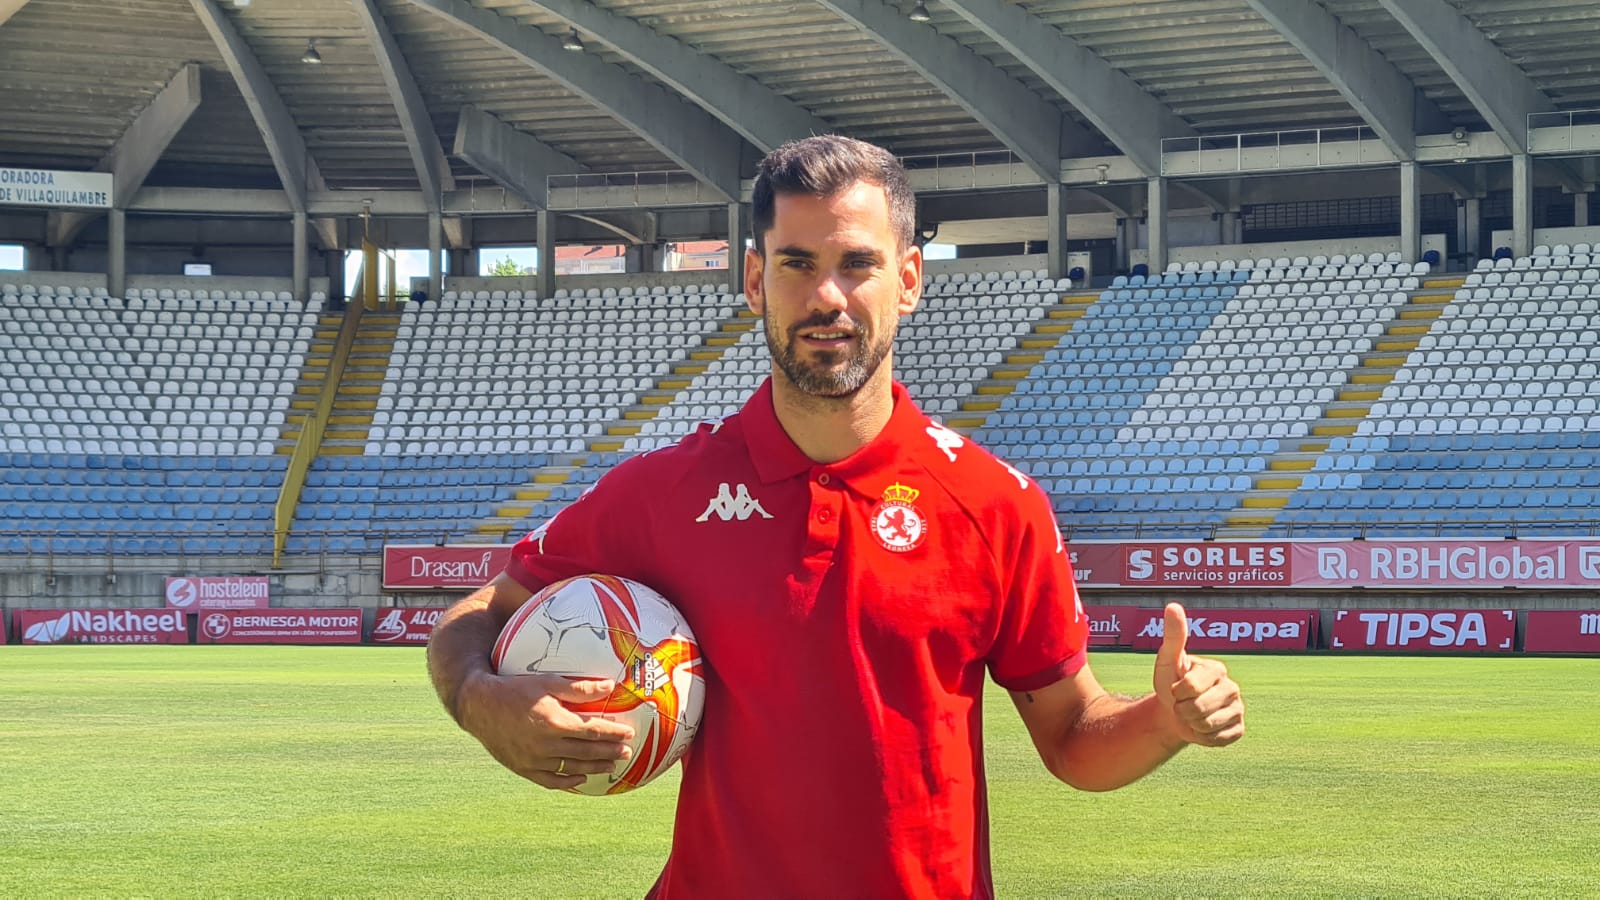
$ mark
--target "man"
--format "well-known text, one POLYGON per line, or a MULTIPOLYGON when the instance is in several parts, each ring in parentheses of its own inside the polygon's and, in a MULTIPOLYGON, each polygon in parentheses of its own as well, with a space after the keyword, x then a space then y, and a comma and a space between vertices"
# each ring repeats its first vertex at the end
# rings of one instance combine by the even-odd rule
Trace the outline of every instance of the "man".
POLYGON ((1087 626, 1048 498, 1030 479, 925 417, 892 377, 892 343, 899 318, 917 307, 923 260, 913 241, 913 194, 897 160, 879 148, 833 135, 785 144, 761 163, 753 199, 754 249, 747 254, 745 293, 764 324, 774 372, 739 413, 678 443, 619 464, 586 495, 518 544, 505 573, 446 614, 429 648, 429 666, 445 707, 500 763, 544 788, 564 789, 624 758, 625 727, 575 715, 561 704, 607 695, 611 682, 494 676, 486 659, 500 627, 534 590, 564 577, 596 571, 639 580, 674 600, 696 632, 708 667, 704 719, 684 766, 673 851, 652 894, 659 897, 986 896, 992 893, 981 746, 981 703, 985 673, 1009 690, 1050 773, 1083 790, 1115 789, 1153 770, 1187 743, 1227 745, 1244 733, 1239 691, 1220 663, 1186 656, 1182 607, 1170 606, 1152 694, 1137 700, 1105 693, 1086 664, 1087 626))

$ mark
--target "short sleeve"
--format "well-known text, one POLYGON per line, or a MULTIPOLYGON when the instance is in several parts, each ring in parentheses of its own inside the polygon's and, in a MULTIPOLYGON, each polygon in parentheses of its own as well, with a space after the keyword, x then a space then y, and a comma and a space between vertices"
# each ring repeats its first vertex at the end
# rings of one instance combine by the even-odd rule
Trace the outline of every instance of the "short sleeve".
POLYGON ((1085 664, 1089 634, 1088 623, 1081 606, 1070 561, 1046 494, 1032 482, 1018 499, 1016 513, 1020 518, 1014 546, 997 548, 1000 564, 1011 566, 1000 582, 1007 585, 997 637, 987 662, 992 676, 998 685, 1013 691, 1037 690, 1074 674, 1085 664))
POLYGON ((591 488, 514 545, 505 573, 527 589, 536 591, 549 584, 573 576, 600 573, 642 580, 639 571, 648 570, 647 552, 651 546, 646 508, 636 500, 641 494, 629 487, 641 478, 641 457, 635 457, 610 470, 591 488))

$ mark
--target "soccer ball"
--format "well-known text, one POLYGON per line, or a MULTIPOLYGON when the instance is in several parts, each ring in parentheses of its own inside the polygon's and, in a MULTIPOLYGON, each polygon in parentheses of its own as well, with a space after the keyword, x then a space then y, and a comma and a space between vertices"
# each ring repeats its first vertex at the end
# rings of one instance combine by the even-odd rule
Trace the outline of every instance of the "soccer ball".
POLYGON ((615 687, 607 698, 566 706, 584 716, 598 716, 632 726, 635 736, 631 744, 632 756, 616 772, 591 775, 573 792, 600 796, 621 793, 649 783, 682 757, 699 727, 705 688, 700 649, 689 626, 677 609, 659 593, 637 582, 605 575, 582 575, 551 584, 528 599, 503 628, 490 658, 498 674, 556 674, 578 679, 614 679, 615 687))

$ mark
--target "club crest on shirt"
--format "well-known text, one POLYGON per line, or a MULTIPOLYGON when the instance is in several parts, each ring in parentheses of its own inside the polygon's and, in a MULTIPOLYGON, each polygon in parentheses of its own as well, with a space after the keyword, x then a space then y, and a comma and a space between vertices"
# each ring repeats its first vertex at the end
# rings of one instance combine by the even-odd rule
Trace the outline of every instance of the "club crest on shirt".
POLYGON ((874 536, 882 547, 892 552, 901 553, 913 550, 923 542, 927 532, 927 521, 925 516, 914 504, 920 493, 918 489, 895 483, 885 490, 880 501, 873 509, 870 520, 874 536))

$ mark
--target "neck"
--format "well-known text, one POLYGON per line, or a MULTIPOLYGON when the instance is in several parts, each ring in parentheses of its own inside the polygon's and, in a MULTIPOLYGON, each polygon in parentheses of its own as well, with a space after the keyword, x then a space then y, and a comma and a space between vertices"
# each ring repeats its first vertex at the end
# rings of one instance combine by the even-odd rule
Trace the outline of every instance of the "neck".
POLYGON ((821 464, 833 463, 846 458, 871 442, 886 426, 893 411, 893 395, 890 359, 886 357, 869 381, 851 396, 839 398, 816 397, 802 392, 775 366, 772 380, 774 409, 780 424, 799 449, 814 462, 821 464))

